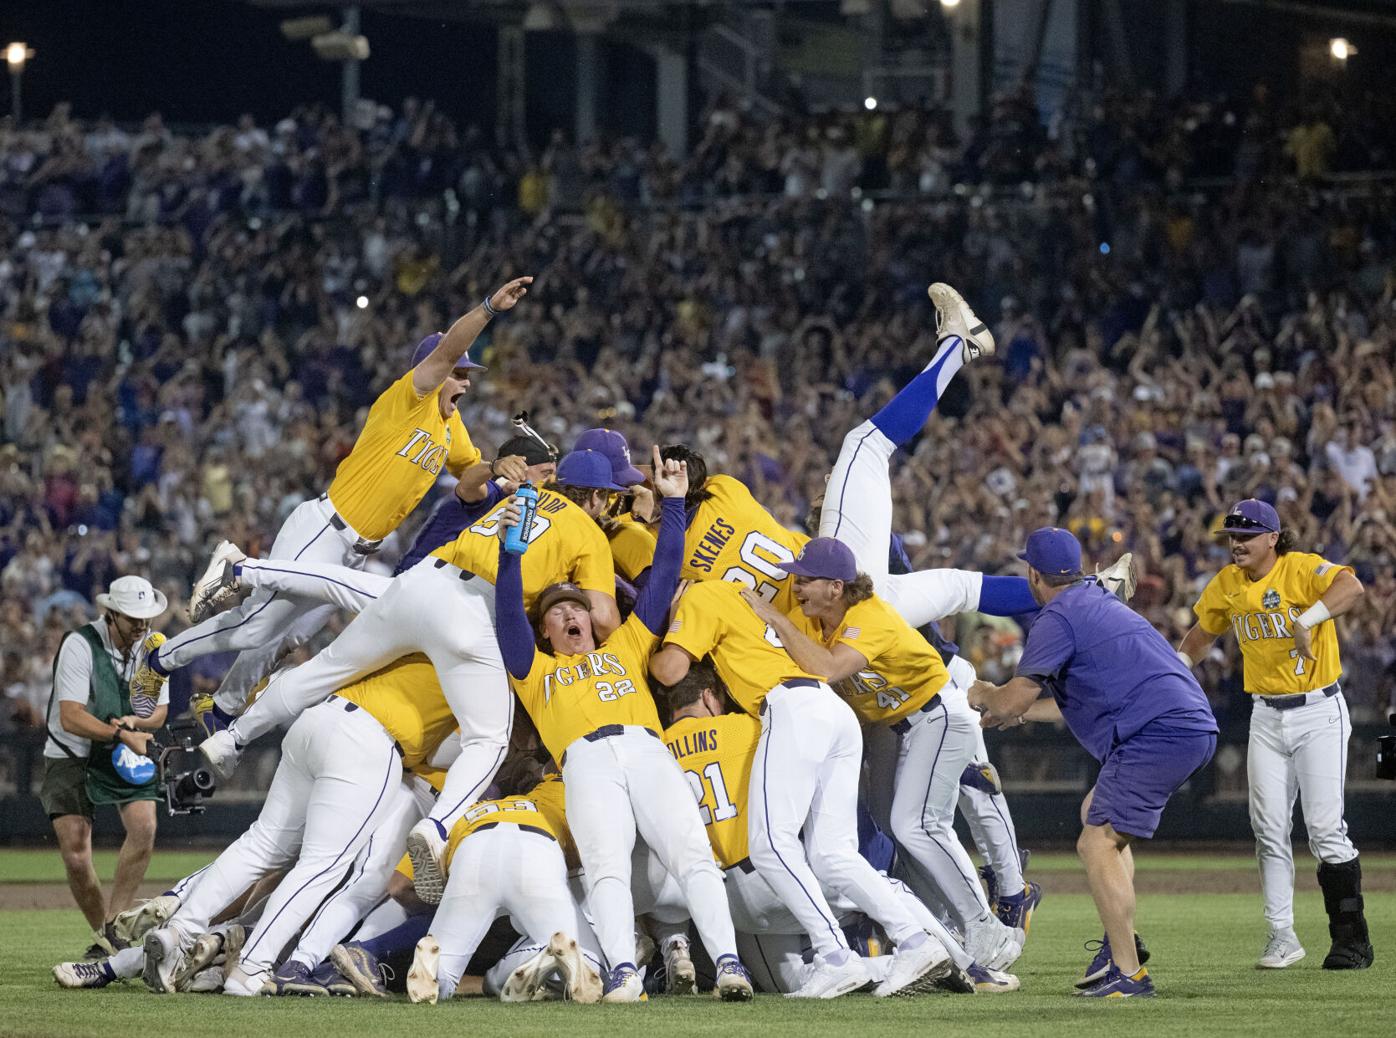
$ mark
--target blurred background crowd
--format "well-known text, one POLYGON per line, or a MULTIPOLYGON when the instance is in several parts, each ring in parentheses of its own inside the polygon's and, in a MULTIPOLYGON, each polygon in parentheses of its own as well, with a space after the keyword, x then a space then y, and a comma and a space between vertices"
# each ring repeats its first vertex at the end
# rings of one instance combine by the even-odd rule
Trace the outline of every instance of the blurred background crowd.
MULTIPOLYGON (((1367 171, 1390 169, 1390 97, 1281 109, 1260 90, 1245 98, 1163 102, 1146 94, 1078 98, 1044 124, 1024 98, 1007 94, 962 138, 937 110, 838 113, 761 121, 719 100, 688 160, 674 162, 657 143, 605 139, 578 149, 559 133, 543 151, 508 150, 415 100, 356 128, 311 105, 277 122, 178 132, 153 114, 138 128, 73 120, 64 106, 24 131, 0 127, 0 618, 4 726, 41 724, 58 639, 115 575, 145 573, 177 603, 161 626, 179 629, 190 584, 220 537, 259 553, 297 502, 324 489, 377 393, 405 370, 413 346, 514 275, 538 277, 526 302, 491 327, 476 354, 489 365, 461 405, 472 435, 489 453, 520 409, 565 449, 580 429, 608 423, 637 445, 684 440, 745 482, 781 521, 800 527, 845 434, 930 359, 935 337, 926 284, 952 282, 996 331, 1000 356, 965 370, 913 448, 895 460, 896 521, 917 564, 1013 573, 1024 532, 1049 522, 1071 527, 1100 566, 1132 550, 1142 576, 1135 604, 1174 642, 1192 622, 1190 604, 1229 555, 1212 536, 1221 511, 1246 495, 1274 502, 1305 548, 1353 565, 1370 593, 1342 628, 1346 692, 1356 722, 1378 720, 1396 676, 1396 182, 1367 171)), ((987 678, 1010 675, 1022 637, 1015 624, 969 617, 954 632, 987 678)), ((1200 670, 1223 724, 1241 718, 1239 659, 1228 638, 1200 670)), ((212 687, 229 661, 210 656, 174 679, 176 709, 195 687, 212 687)), ((375 563, 392 567, 425 504, 375 563)))

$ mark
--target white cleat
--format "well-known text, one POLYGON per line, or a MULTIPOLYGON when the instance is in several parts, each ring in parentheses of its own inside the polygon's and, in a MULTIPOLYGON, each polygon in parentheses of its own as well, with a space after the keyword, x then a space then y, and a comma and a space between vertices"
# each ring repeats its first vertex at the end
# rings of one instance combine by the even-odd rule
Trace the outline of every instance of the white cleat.
POLYGON ((265 993, 270 994, 274 993, 274 986, 270 985, 271 972, 265 970, 251 975, 239 965, 229 968, 225 966, 225 977, 222 989, 222 994, 239 997, 256 997, 265 993))
POLYGON ((239 763, 241 751, 230 730, 222 730, 216 732, 199 745, 198 749, 219 781, 226 782, 232 777, 239 763))
POLYGON ((447 842, 439 833, 437 823, 429 816, 417 823, 409 832, 406 842, 406 851, 410 857, 413 869, 415 893, 423 902, 433 905, 439 904, 443 896, 446 879, 443 862, 447 842))
POLYGON ((151 991, 161 994, 176 993, 176 978, 179 974, 184 958, 179 933, 172 928, 165 927, 149 931, 143 940, 144 964, 142 974, 144 981, 151 991))
POLYGON ((117 936, 131 944, 139 942, 151 930, 163 925, 172 916, 179 906, 180 902, 179 898, 171 894, 165 894, 137 904, 117 915, 112 924, 117 936))
POLYGON ((1122 601, 1128 603, 1135 593, 1137 579, 1134 567, 1132 553, 1126 552, 1110 566, 1096 572, 1097 580, 1108 590, 1122 601))
POLYGON ((988 920, 970 925, 965 945, 966 951, 981 965, 996 971, 1007 970, 1021 956, 1025 938, 1022 930, 1010 928, 991 916, 988 920))
POLYGON ((224 951, 224 934, 212 932, 200 935, 195 941, 184 963, 176 977, 176 990, 182 992, 190 989, 190 985, 196 975, 207 969, 224 951))
POLYGON ((622 1004, 642 1002, 646 1000, 642 979, 634 965, 623 964, 612 971, 611 976, 601 1000, 604 1003, 622 1004))
POLYGON ((409 1001, 413 1003, 437 1004, 439 995, 438 972, 440 957, 440 945, 429 933, 417 942, 413 961, 407 977, 406 985, 409 1001))
POLYGON ((754 995, 754 989, 748 972, 734 955, 724 955, 719 957, 716 969, 716 979, 714 994, 719 1000, 726 1002, 741 1002, 750 1001, 754 995))
POLYGON ((505 981, 499 996, 501 1002, 512 1003, 555 1000, 556 996, 546 983, 548 975, 558 970, 559 966, 552 953, 551 946, 542 949, 515 969, 505 981))
POLYGON ((683 937, 675 937, 669 944, 664 957, 666 993, 673 995, 688 995, 696 992, 696 970, 691 959, 689 941, 683 937))
POLYGON ((996 347, 992 332, 974 313, 959 293, 950 285, 938 282, 929 286, 928 294, 936 309, 937 340, 942 340, 949 336, 959 337, 962 341, 962 355, 965 363, 994 354, 996 347))
POLYGON ((561 931, 552 936, 547 951, 562 976, 565 999, 584 1004, 595 1004, 601 1000, 603 989, 602 979, 582 955, 577 941, 561 931))
POLYGON ((832 999, 858 990, 868 984, 871 978, 861 956, 846 951, 847 959, 840 965, 834 965, 822 956, 816 956, 812 969, 802 986, 794 992, 786 993, 788 998, 832 999))
POLYGON ((996 994, 1013 992, 1020 989, 1020 982, 1017 976, 1002 971, 994 970, 972 963, 965 973, 973 985, 976 994, 996 994))
POLYGON ((116 978, 106 958, 94 962, 80 961, 59 963, 52 968, 52 974, 56 982, 62 987, 71 989, 102 988, 113 982, 116 978))
POLYGON ((194 975, 190 980, 186 989, 188 993, 220 993, 223 989, 225 978, 225 969, 221 966, 211 966, 194 975))
POLYGON ((1265 949, 1256 965, 1261 969, 1284 969, 1304 958, 1307 954, 1293 931, 1271 933, 1265 949))
POLYGON ((954 966, 947 950, 933 937, 924 934, 924 939, 912 949, 898 947, 894 953, 891 969, 885 980, 873 990, 874 997, 884 998, 895 995, 909 995, 931 990, 937 982, 946 976, 954 966))
POLYGON ((191 622, 197 624, 229 605, 235 600, 242 588, 233 568, 247 557, 233 542, 225 541, 219 542, 204 573, 193 586, 189 608, 191 622))

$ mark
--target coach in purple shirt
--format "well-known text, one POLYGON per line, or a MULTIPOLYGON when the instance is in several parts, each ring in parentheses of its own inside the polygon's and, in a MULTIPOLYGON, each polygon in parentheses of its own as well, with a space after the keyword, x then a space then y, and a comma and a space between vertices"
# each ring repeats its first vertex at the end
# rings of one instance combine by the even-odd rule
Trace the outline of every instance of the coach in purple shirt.
POLYGON ((1002 687, 979 681, 969 692, 969 703, 984 714, 984 726, 1010 727, 1031 720, 1063 719, 1080 742, 1103 766, 1082 807, 1083 829, 1077 845, 1106 932, 1101 951, 1077 986, 1080 994, 1092 997, 1124 997, 1153 994, 1153 985, 1140 960, 1146 956, 1135 937, 1132 840, 1153 836, 1168 798, 1213 757, 1218 727, 1203 691, 1163 636, 1151 624, 1097 583, 1083 578, 1080 542, 1066 529, 1045 528, 1033 531, 1021 556, 1029 565, 1029 586, 1042 609, 1029 631, 1016 676, 1002 687))

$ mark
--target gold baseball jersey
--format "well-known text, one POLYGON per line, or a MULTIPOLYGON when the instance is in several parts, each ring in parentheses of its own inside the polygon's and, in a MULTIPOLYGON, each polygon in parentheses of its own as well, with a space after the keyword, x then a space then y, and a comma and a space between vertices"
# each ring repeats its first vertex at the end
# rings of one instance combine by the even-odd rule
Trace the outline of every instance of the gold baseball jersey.
POLYGON ((831 686, 851 705, 864 724, 892 724, 923 708, 950 679, 941 655, 893 608, 877 594, 847 609, 841 625, 825 637, 818 622, 796 609, 790 620, 807 636, 831 650, 837 644, 847 645, 868 659, 868 665, 858 673, 831 686))
POLYGON ((809 539, 806 535, 786 529, 757 502, 744 484, 727 474, 709 477, 703 488, 713 496, 696 507, 686 530, 681 578, 699 581, 721 580, 737 583, 753 589, 783 612, 789 613, 796 605, 793 595, 793 578, 778 567, 779 563, 792 561, 809 539))
POLYGON ((537 727, 540 737, 554 760, 560 761, 571 743, 607 724, 643 726, 659 734, 662 728, 647 678, 647 662, 659 638, 645 626, 638 615, 632 614, 596 651, 579 655, 551 654, 536 649, 529 674, 522 679, 510 678, 512 687, 537 727))
POLYGON ((415 507, 435 482, 443 467, 457 475, 482 459, 480 452, 473 444, 457 411, 448 419, 441 419, 437 390, 418 397, 410 370, 378 397, 350 454, 340 463, 327 494, 336 512, 362 537, 373 542, 388 536, 415 507))
MULTIPOLYGON (((593 518, 566 497, 550 490, 541 490, 528 548, 522 557, 521 565, 525 610, 530 609, 538 594, 552 583, 569 581, 586 590, 615 595, 615 573, 610 549, 604 534, 593 518)), ((506 497, 478 521, 432 554, 494 584, 497 578, 499 545, 499 517, 513 498, 506 497)))
POLYGON ((1315 661, 1304 660, 1294 647, 1293 628, 1298 616, 1322 597, 1341 571, 1352 572, 1351 567, 1330 563, 1317 554, 1290 552, 1280 555, 1271 571, 1254 582, 1235 564, 1228 564, 1209 582, 1194 608, 1200 627, 1208 633, 1218 637, 1230 627, 1235 632, 1244 662, 1244 688, 1248 693, 1269 695, 1301 693, 1321 689, 1337 681, 1342 670, 1335 624, 1327 620, 1310 632, 1315 661))
POLYGON ((664 642, 679 646, 696 660, 710 653, 716 669, 735 701, 752 716, 759 716, 761 705, 770 689, 790 678, 819 679, 799 668, 787 653, 774 629, 759 618, 741 597, 740 588, 734 583, 711 580, 688 587, 681 597, 664 642))
POLYGON ((607 527, 606 534, 612 553, 616 572, 626 580, 631 582, 652 565, 657 543, 656 534, 643 524, 628 515, 615 518, 607 527))
POLYGON ((412 653, 338 691, 337 696, 361 707, 374 717, 397 742, 403 753, 404 769, 415 769, 431 757, 442 742, 456 730, 458 722, 446 700, 433 665, 425 655, 412 653))
POLYGON ((722 868, 729 868, 749 857, 747 805, 752 767, 761 731, 761 722, 744 714, 726 714, 716 717, 683 718, 670 726, 663 733, 665 743, 683 770, 697 801, 715 857, 722 868))
POLYGON ((457 848, 464 839, 486 826, 502 823, 533 827, 542 830, 556 839, 562 849, 569 868, 579 867, 579 860, 566 818, 564 785, 560 776, 553 774, 546 777, 527 794, 480 802, 474 805, 452 826, 444 856, 447 872, 457 848))

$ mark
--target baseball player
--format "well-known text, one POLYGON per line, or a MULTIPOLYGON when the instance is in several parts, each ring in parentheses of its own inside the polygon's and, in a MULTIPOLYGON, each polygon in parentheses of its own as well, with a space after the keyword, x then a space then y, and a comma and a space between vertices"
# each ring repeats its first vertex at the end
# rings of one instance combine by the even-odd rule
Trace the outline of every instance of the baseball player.
MULTIPOLYGON (((739 944, 762 970, 762 985, 766 990, 797 991, 807 978, 802 927, 749 860, 748 823, 751 773, 761 733, 761 723, 744 713, 727 713, 720 683, 708 662, 699 662, 665 695, 674 716, 664 735, 666 744, 680 764, 699 804, 715 856, 724 870, 739 944)), ((1008 991, 1018 989, 1017 978, 980 967, 903 883, 887 880, 905 907, 945 950, 944 976, 935 980, 958 990, 1008 991)), ((863 918, 851 902, 826 888, 825 894, 845 929, 863 918)), ((876 984, 887 979, 894 956, 875 956, 864 962, 876 984)), ((675 900, 664 875, 659 876, 647 898, 664 905, 675 900)))
POLYGON ((971 956, 994 969, 1008 968, 1021 952, 1021 937, 993 916, 970 859, 952 829, 962 773, 975 757, 977 724, 963 713, 950 711, 941 695, 950 679, 940 655, 891 606, 872 591, 872 578, 859 571, 851 550, 835 538, 821 537, 807 543, 795 560, 780 567, 793 575, 798 612, 789 617, 750 591, 741 593, 758 617, 767 623, 802 669, 822 677, 852 707, 863 725, 891 727, 900 737, 890 816, 892 834, 904 853, 906 864, 949 905, 971 956))
POLYGON ((168 708, 168 692, 162 681, 151 695, 131 695, 128 685, 142 655, 164 640, 162 634, 148 634, 151 621, 166 612, 166 597, 141 576, 122 576, 112 582, 108 591, 95 597, 102 616, 64 635, 54 660, 52 690, 45 716, 44 768, 40 799, 54 829, 73 896, 93 932, 94 943, 88 954, 110 954, 124 946, 114 919, 129 907, 149 863, 156 829, 155 801, 161 797, 151 764, 144 758, 154 731, 163 726, 168 708), (116 804, 125 832, 109 903, 105 901, 91 858, 91 833, 97 805, 116 804), (135 770, 142 762, 151 773, 143 776, 135 770))
POLYGON ((627 489, 628 497, 618 497, 613 511, 600 520, 611 548, 618 576, 633 584, 643 583, 643 575, 652 564, 656 546, 656 537, 646 524, 635 519, 625 502, 634 500, 637 494, 649 498, 649 492, 645 486, 646 475, 632 464, 627 441, 620 432, 604 428, 591 428, 579 435, 574 448, 595 450, 605 455, 611 463, 613 481, 627 489))
POLYGON ((1255 836, 1269 938, 1257 966, 1283 969, 1306 956, 1293 928, 1294 865, 1290 839, 1295 798, 1299 797, 1329 921, 1331 948, 1322 965, 1326 969, 1361 969, 1372 965, 1374 955, 1364 914, 1359 853, 1347 835, 1343 799, 1351 721, 1338 681, 1342 670, 1335 617, 1351 610, 1365 592, 1352 569, 1296 549, 1292 531, 1282 528, 1276 509, 1261 500, 1247 499, 1234 506, 1223 519, 1222 533, 1230 539, 1232 561, 1209 582, 1194 608, 1198 623, 1185 635, 1177 654, 1189 668, 1206 654, 1216 637, 1234 630, 1244 661, 1244 688, 1253 701, 1247 762, 1250 818, 1255 836))
POLYGON ((671 686, 683 678, 693 662, 710 653, 719 674, 741 709, 762 721, 762 732, 751 781, 754 795, 749 822, 751 861, 803 926, 817 954, 810 981, 793 994, 802 997, 835 997, 861 988, 870 979, 861 958, 853 954, 821 889, 821 883, 843 894, 882 926, 897 947, 891 972, 875 993, 886 996, 908 987, 944 962, 944 953, 900 903, 882 876, 858 854, 856 813, 862 746, 856 714, 822 681, 795 664, 772 629, 755 615, 731 582, 711 579, 689 587, 680 599, 662 648, 651 658, 650 671, 660 683, 671 686))
POLYGON ((173 991, 194 939, 208 929, 209 920, 256 880, 295 859, 295 864, 275 889, 243 950, 240 965, 225 980, 226 993, 255 996, 265 987, 276 993, 301 993, 316 987, 310 975, 338 934, 315 950, 299 947, 276 969, 282 951, 347 875, 359 854, 373 841, 385 841, 397 850, 419 815, 410 782, 404 782, 403 771, 429 759, 458 724, 428 659, 409 657, 344 688, 299 716, 283 741, 281 759, 258 820, 201 875, 167 925, 146 935, 144 977, 156 992, 173 991))
MULTIPOLYGON (((513 279, 451 325, 447 333, 428 336, 414 350, 411 369, 378 397, 350 454, 341 462, 327 492, 298 506, 281 526, 269 555, 273 559, 325 562, 359 569, 432 487, 442 468, 469 480, 471 469, 484 466, 457 411, 457 402, 470 384, 470 372, 481 368, 469 359, 468 349, 494 315, 512 309, 527 292, 532 277, 513 279)), ((231 610, 203 620, 203 602, 190 603, 194 626, 163 644, 136 673, 132 689, 157 689, 160 679, 205 654, 235 650, 240 654, 205 712, 220 711, 204 724, 210 729, 228 721, 242 710, 250 691, 270 673, 286 645, 303 643, 324 625, 330 614, 328 607, 285 596, 258 593, 231 610)), ((205 580, 224 572, 226 548, 220 543, 209 564, 205 580)), ((523 478, 521 463, 506 471, 510 478, 523 478)))
MULTIPOLYGON (((319 702, 334 691, 408 654, 423 653, 433 662, 443 691, 460 725, 461 753, 448 771, 446 783, 431 815, 414 828, 408 839, 418 894, 430 903, 438 901, 445 882, 439 866, 451 823, 482 794, 505 756, 513 714, 512 701, 493 631, 499 520, 509 503, 502 503, 457 538, 391 582, 326 649, 305 664, 274 676, 261 696, 232 725, 201 744, 201 751, 221 776, 234 770, 243 746, 319 702)), ((567 581, 577 584, 592 608, 595 627, 608 633, 618 625, 613 565, 606 542, 593 517, 604 512, 614 488, 606 459, 593 451, 572 452, 559 463, 555 487, 542 490, 523 568, 526 605, 548 584, 567 581)))
POLYGON ((725 1002, 751 998, 751 984, 737 956, 725 890, 687 784, 659 737, 661 726, 646 677, 646 664, 665 627, 669 605, 677 585, 682 547, 686 475, 682 462, 661 462, 655 447, 653 484, 663 498, 663 517, 651 575, 629 620, 598 644, 584 595, 572 585, 547 588, 537 600, 538 636, 525 613, 519 558, 499 546, 497 612, 499 645, 517 695, 530 714, 549 753, 560 762, 566 784, 568 821, 583 865, 589 905, 607 965, 604 1001, 637 1002, 645 992, 635 961, 634 907, 631 892, 631 857, 637 832, 683 888, 685 900, 717 970, 717 993, 725 1002))
POLYGON ((1103 765, 1082 806, 1083 827, 1077 846, 1105 932, 1100 954, 1077 985, 1079 995, 1098 998, 1151 997, 1155 988, 1137 950, 1135 934, 1132 842, 1152 838, 1169 797, 1213 757, 1218 728, 1202 689, 1154 627, 1081 570, 1081 545, 1069 531, 1044 527, 1031 533, 1021 557, 1028 563, 1030 586, 1043 608, 1028 633, 1015 678, 1000 688, 981 681, 969 693, 970 704, 985 713, 985 725, 1010 726, 1029 720, 1063 718, 1079 741, 1103 765), (1043 689, 1049 689, 1052 699, 1042 699, 1043 689))

